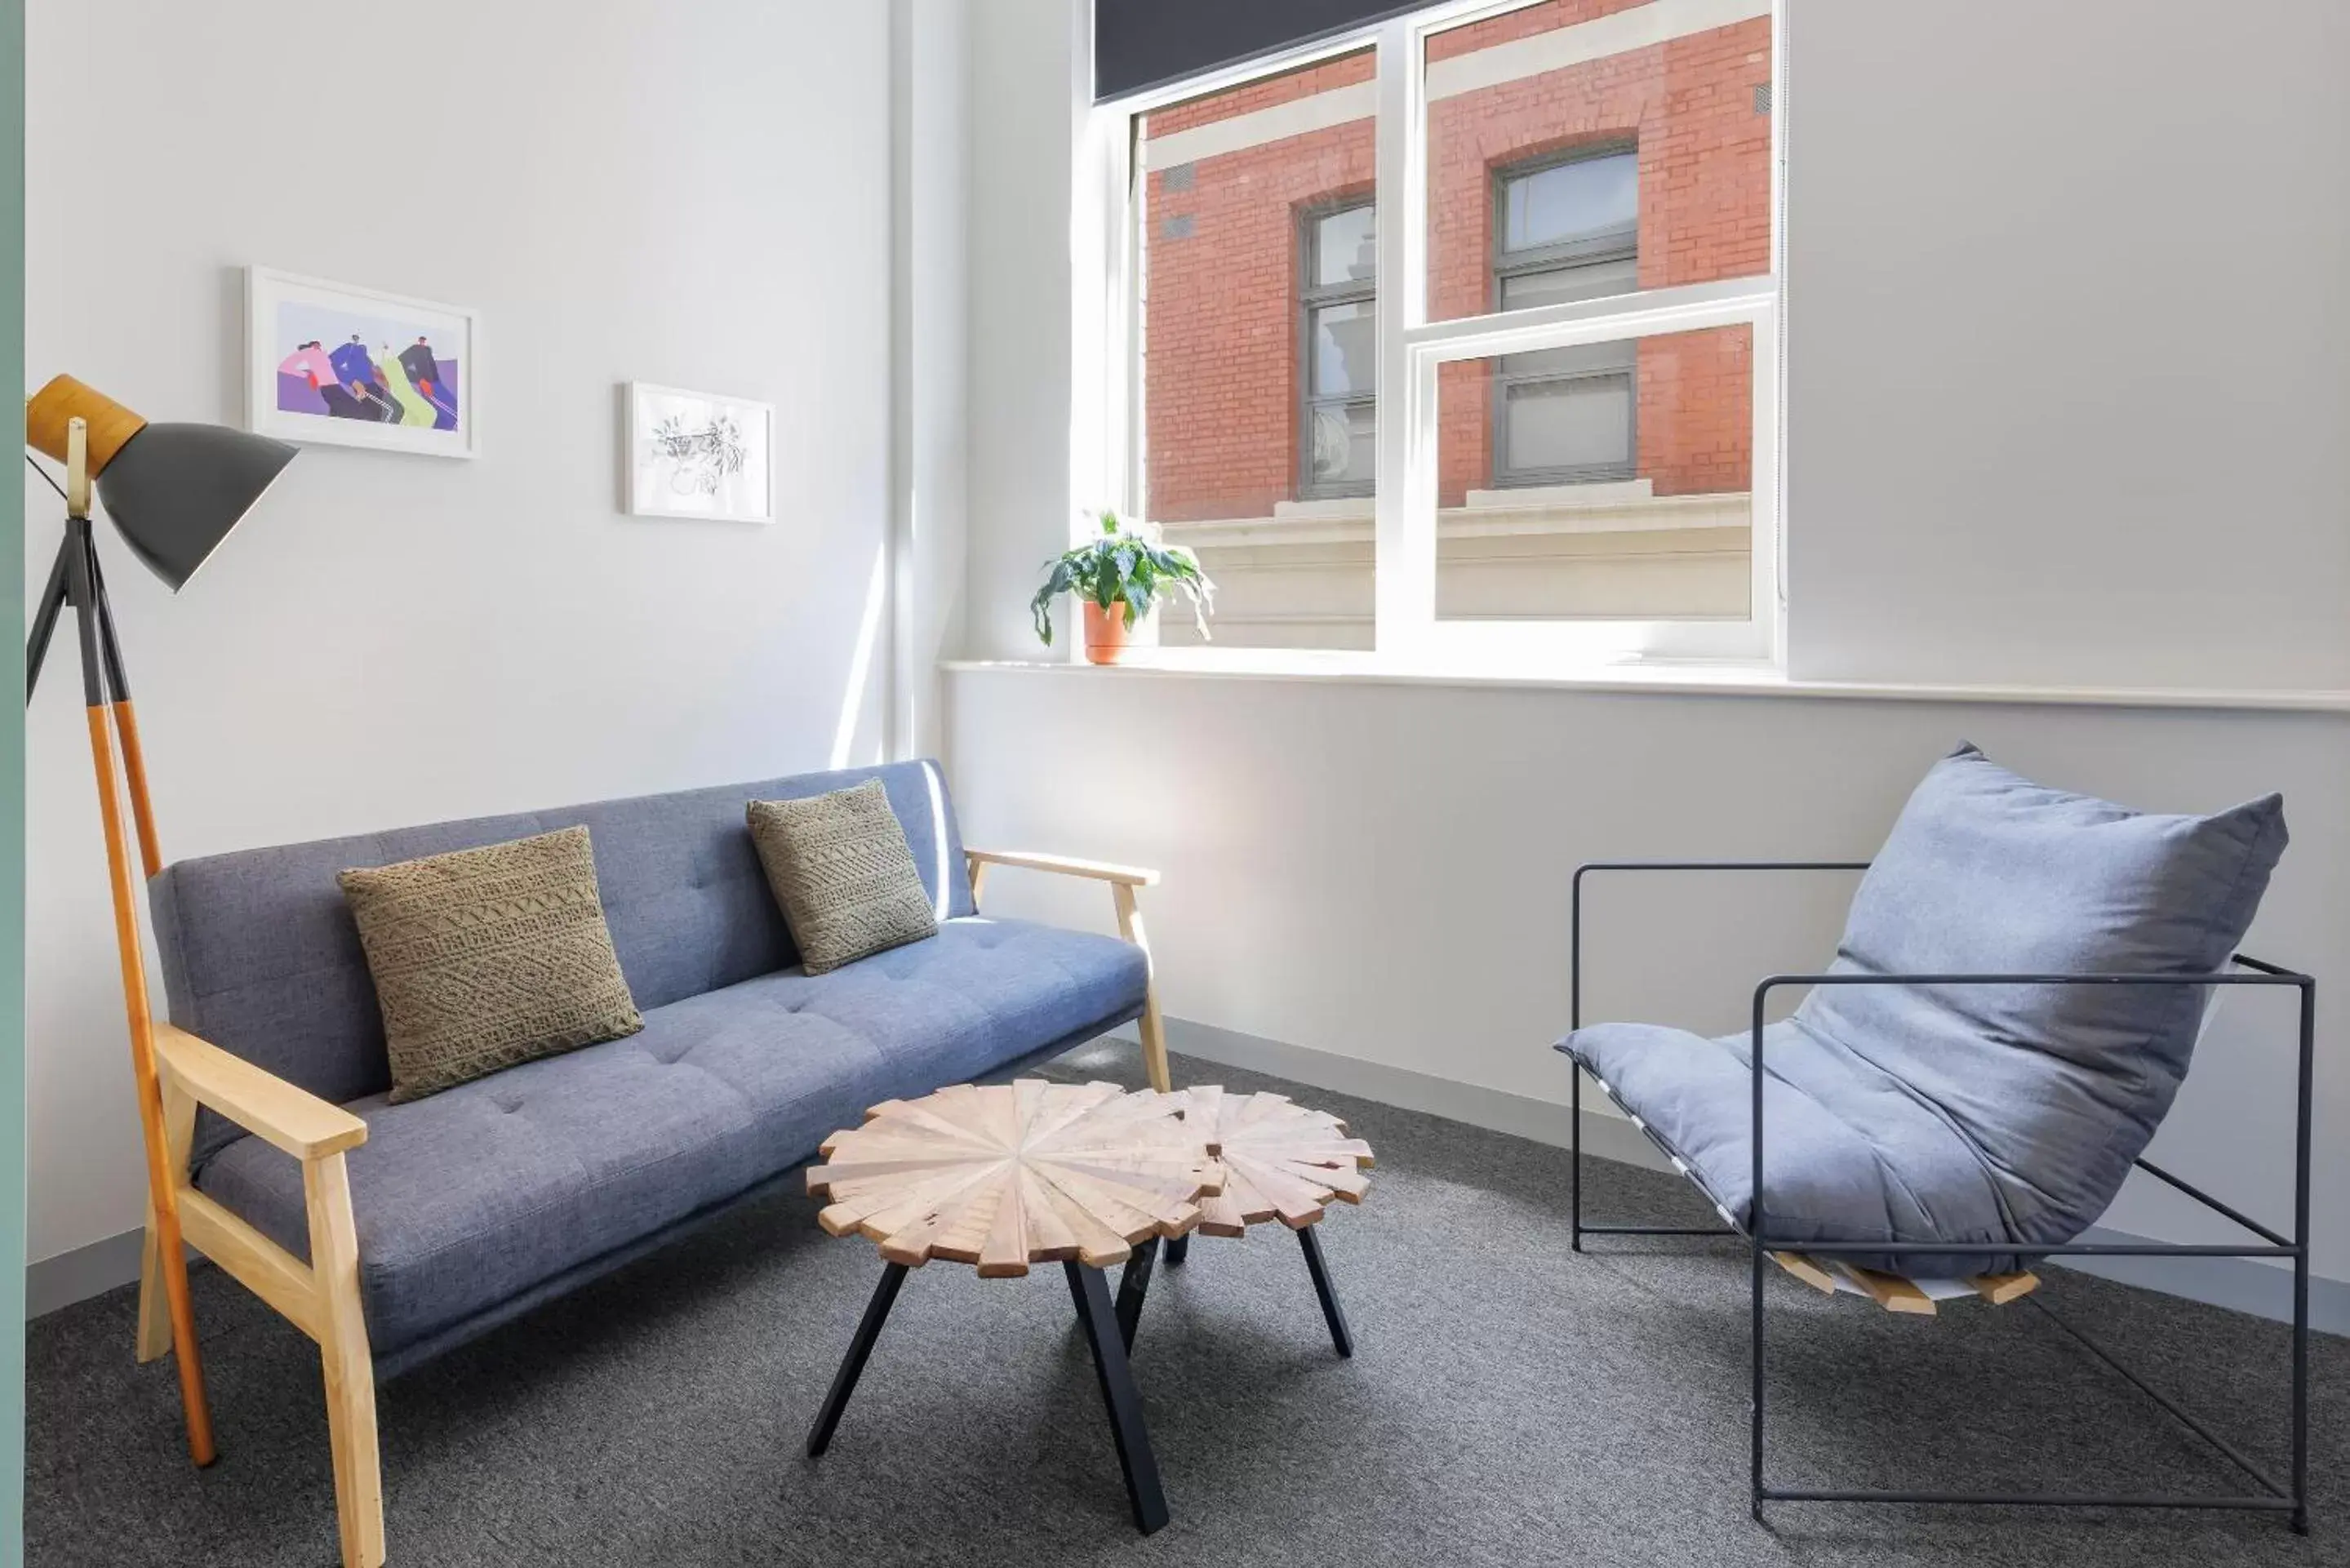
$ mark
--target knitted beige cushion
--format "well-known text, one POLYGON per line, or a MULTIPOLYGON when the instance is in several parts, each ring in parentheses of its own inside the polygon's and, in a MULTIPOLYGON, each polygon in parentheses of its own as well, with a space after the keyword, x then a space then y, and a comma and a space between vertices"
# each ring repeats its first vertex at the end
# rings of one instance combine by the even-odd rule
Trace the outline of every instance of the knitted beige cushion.
POLYGON ((938 928, 933 909, 882 783, 876 778, 849 789, 797 800, 749 802, 748 825, 773 890, 810 975, 822 973, 859 958, 933 935, 938 928))
POLYGON ((603 917, 588 828, 581 826, 482 848, 453 852, 374 868, 344 870, 338 878, 357 924, 382 1011, 393 1078, 392 1103, 412 1100, 529 1060, 634 1033, 643 1027, 603 917))

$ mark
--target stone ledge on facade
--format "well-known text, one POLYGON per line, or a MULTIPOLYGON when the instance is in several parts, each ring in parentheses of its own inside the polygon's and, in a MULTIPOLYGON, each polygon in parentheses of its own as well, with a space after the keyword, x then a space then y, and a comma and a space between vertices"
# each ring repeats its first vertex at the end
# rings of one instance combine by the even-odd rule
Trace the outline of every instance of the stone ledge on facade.
MULTIPOLYGON (((1657 496, 1650 493, 1647 479, 1607 484, 1468 492, 1464 506, 1439 509, 1439 541, 1478 537, 1636 533, 1748 527, 1751 516, 1752 495, 1744 492, 1657 496)), ((1368 497, 1349 500, 1276 503, 1272 516, 1174 522, 1159 524, 1166 542, 1198 550, 1241 547, 1369 545, 1375 537, 1374 504, 1368 497)))
MULTIPOLYGON (((1752 496, 1745 493, 1656 496, 1646 480, 1552 488, 1471 492, 1468 504, 1439 511, 1435 595, 1440 618, 1538 620, 1689 618, 1743 619, 1749 612, 1752 496)), ((1377 532, 1369 499, 1281 504, 1274 516, 1166 524, 1165 540, 1193 549, 1218 587, 1217 641, 1243 647, 1368 649, 1373 643, 1377 532)), ((1167 647, 1191 646, 1199 641, 1190 624, 1170 620, 1161 630, 1167 647)))

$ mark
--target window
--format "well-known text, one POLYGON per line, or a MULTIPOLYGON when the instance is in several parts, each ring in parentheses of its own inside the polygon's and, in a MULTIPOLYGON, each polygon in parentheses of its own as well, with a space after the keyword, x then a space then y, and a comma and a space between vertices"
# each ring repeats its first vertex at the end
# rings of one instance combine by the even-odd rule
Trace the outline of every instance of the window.
POLYGON ((1638 287, 1639 183, 1637 154, 1632 148, 1601 147, 1503 174, 1496 182, 1498 253, 1494 304, 1504 310, 1631 292, 1638 287))
POLYGON ((1375 293, 1377 244, 1375 205, 1367 199, 1331 208, 1307 208, 1302 214, 1304 366, 1298 375, 1305 403, 1301 493, 1310 498, 1369 495, 1375 478, 1377 388, 1375 293))
MULTIPOLYGON (((1492 303, 1505 312, 1632 292, 1637 283, 1638 187, 1637 154, 1629 150, 1604 146, 1501 174, 1495 182, 1497 254, 1492 303)), ((1637 346, 1623 343, 1544 350, 1502 358, 1495 366, 1492 483, 1496 488, 1630 479, 1635 461, 1637 346)))
MULTIPOLYGON (((1448 0, 1336 38, 1098 109, 1080 171, 1102 204, 1102 297, 1080 305, 1080 343, 1101 337, 1104 393, 1076 409, 1078 479, 1197 551, 1219 584, 1218 645, 1371 649, 1406 660, 1618 657, 1772 659, 1779 649, 1775 47, 1772 0, 1448 0), (1097 446, 1085 432, 1092 407, 1112 410, 1097 446)), ((1190 638, 1171 618, 1159 630, 1170 645, 1190 638)))
MULTIPOLYGON (((1291 70, 1264 74, 1128 115, 1121 128, 1133 174, 1119 181, 1139 210, 1127 217, 1131 296, 1122 313, 1131 333, 1129 459, 1102 490, 1197 554, 1219 586, 1213 637, 1217 646, 1372 649, 1378 380, 1376 55, 1357 47, 1291 70)), ((1157 633, 1169 645, 1199 641, 1187 618, 1160 617, 1157 633)))

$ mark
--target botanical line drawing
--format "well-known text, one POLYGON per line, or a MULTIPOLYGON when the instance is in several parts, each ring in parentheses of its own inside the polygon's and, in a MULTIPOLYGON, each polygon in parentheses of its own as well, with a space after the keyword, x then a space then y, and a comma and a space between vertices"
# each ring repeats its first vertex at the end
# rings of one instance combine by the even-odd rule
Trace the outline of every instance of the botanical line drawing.
POLYGON ((670 488, 680 494, 714 495, 727 479, 743 471, 749 451, 738 421, 732 413, 718 413, 698 427, 690 427, 681 414, 664 417, 655 425, 650 437, 654 450, 667 463, 670 488))

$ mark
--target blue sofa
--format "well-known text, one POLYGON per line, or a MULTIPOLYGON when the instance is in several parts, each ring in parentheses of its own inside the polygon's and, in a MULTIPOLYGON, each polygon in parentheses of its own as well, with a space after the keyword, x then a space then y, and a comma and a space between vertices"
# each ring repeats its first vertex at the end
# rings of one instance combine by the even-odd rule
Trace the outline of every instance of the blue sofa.
MULTIPOLYGON (((1153 1079, 1166 1077, 1134 891, 1150 873, 1084 862, 965 850, 937 766, 918 761, 192 859, 160 872, 149 889, 172 1025, 158 1034, 188 1240, 317 1337, 325 1350, 347 1561, 381 1561, 370 1386, 364 1408, 336 1409, 338 1346, 344 1383, 394 1375, 653 1249, 683 1229, 767 1189, 814 1158, 819 1141, 879 1101, 1020 1071, 1128 1023, 1142 1021, 1153 1079), (577 826, 589 828, 606 919, 646 1027, 629 1037, 526 1064, 409 1104, 388 1104, 390 1076, 375 990, 336 874, 577 826), (744 824, 746 801, 813 795, 881 778, 941 920, 938 935, 813 977, 804 973, 744 824), (995 863, 1075 873, 1111 883, 1130 941, 977 915, 973 873, 995 863), (356 1280, 329 1279, 332 1256, 348 1241, 356 1280), (347 1477, 346 1451, 364 1438, 365 1475, 347 1477)), ((151 1267, 142 1300, 142 1357, 170 1345, 151 1267)))

